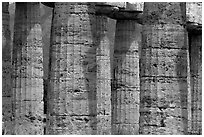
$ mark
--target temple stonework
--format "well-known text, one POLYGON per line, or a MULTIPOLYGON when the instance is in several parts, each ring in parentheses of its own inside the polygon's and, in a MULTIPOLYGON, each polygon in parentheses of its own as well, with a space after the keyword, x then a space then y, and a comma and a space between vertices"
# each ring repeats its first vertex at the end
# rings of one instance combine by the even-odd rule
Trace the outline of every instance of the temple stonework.
POLYGON ((2 2, 2 127, 2 135, 9 135, 124 135, 202 135, 202 130, 202 6, 202 2, 94 2, 18 2, 14 3, 2 2))

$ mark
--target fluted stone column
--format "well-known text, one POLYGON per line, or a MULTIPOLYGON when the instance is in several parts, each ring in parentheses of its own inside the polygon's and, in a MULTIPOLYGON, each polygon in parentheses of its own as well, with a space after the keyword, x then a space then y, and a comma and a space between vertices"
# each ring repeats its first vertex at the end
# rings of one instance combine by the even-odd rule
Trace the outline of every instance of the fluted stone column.
POLYGON ((107 17, 98 15, 96 18, 97 42, 96 60, 97 66, 97 73, 96 86, 97 108, 97 133, 98 135, 111 134, 111 75, 110 56, 110 42, 108 36, 108 19, 107 17))
POLYGON ((112 134, 138 134, 139 132, 139 76, 139 54, 138 52, 139 40, 136 21, 130 20, 117 20, 116 27, 115 37, 114 58, 114 76, 113 80, 112 99, 112 134))
POLYGON ((46 134, 96 134, 97 123, 96 122, 97 107, 96 100, 96 31, 96 21, 94 3, 66 3, 56 2, 55 4, 52 24, 51 37, 49 76, 48 95, 47 122, 46 134))
POLYGON ((144 22, 142 36, 142 49, 141 53, 140 74, 140 85, 141 89, 140 94, 140 134, 186 134, 188 125, 187 124, 187 119, 188 114, 187 107, 187 96, 188 92, 187 87, 187 68, 188 56, 187 33, 184 27, 185 21, 185 10, 186 8, 185 3, 165 3, 167 2, 161 3, 144 3, 144 22))
POLYGON ((189 36, 189 40, 190 68, 190 87, 189 89, 191 90, 189 95, 188 102, 188 112, 189 112, 188 116, 189 122, 188 124, 189 130, 188 129, 189 134, 194 134, 201 135, 202 133, 202 49, 202 3, 200 2, 187 2, 186 5, 186 14, 188 23, 187 24, 187 28, 189 36))
POLYGON ((2 2, 2 73, 3 71, 2 76, 2 121, 5 123, 1 126, 4 130, 4 134, 11 134, 10 131, 11 127, 9 127, 13 124, 11 124, 12 116, 12 108, 11 104, 12 100, 12 89, 11 72, 12 68, 11 63, 11 39, 9 26, 10 22, 10 18, 8 9, 9 7, 9 3, 7 2, 2 2))
POLYGON ((13 66, 13 73, 12 77, 13 81, 13 112, 15 120, 14 125, 15 126, 14 130, 14 134, 43 134, 43 71, 42 38, 42 32, 40 22, 40 7, 39 3, 35 2, 29 2, 27 3, 16 3, 15 18, 14 34, 13 51, 13 58, 12 62, 13 66))
POLYGON ((191 127, 189 133, 192 134, 202 134, 202 34, 190 34, 190 56, 190 64, 191 82, 191 103, 190 101, 191 107, 191 116, 190 123, 191 127))

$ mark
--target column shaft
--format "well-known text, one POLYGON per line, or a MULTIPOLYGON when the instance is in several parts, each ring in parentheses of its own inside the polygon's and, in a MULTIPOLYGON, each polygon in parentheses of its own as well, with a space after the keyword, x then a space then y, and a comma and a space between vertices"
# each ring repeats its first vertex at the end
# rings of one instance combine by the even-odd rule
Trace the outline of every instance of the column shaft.
POLYGON ((108 18, 104 16, 97 16, 96 19, 97 40, 97 48, 96 55, 97 71, 96 88, 97 92, 96 94, 97 100, 97 133, 98 135, 111 134, 111 80, 110 51, 110 42, 108 36, 108 18))
POLYGON ((202 134, 202 35, 200 34, 190 34, 189 39, 190 37, 190 64, 191 82, 191 103, 190 101, 191 107, 191 120, 190 118, 191 126, 190 133, 193 134, 202 134))
POLYGON ((12 69, 11 62, 11 37, 9 25, 10 23, 10 17, 8 9, 9 7, 9 3, 7 2, 2 2, 2 120, 4 124, 2 125, 2 129, 4 129, 4 134, 11 134, 9 130, 13 128, 9 127, 13 124, 11 124, 12 116, 12 108, 11 104, 12 100, 12 88, 11 73, 12 69))
POLYGON ((64 3, 56 2, 55 4, 53 17, 52 24, 51 38, 49 75, 48 96, 47 125, 46 134, 96 134, 96 130, 97 126, 96 121, 97 110, 96 97, 96 32, 96 21, 94 3, 64 3))
POLYGON ((111 95, 112 101, 112 134, 138 134, 139 124, 139 68, 139 54, 138 50, 139 42, 139 38, 138 40, 139 35, 137 31, 137 25, 135 21, 129 20, 117 20, 116 27, 115 39, 114 54, 114 73, 113 84, 112 97, 111 95))
POLYGON ((43 134, 43 65, 42 42, 42 32, 40 22, 40 7, 39 3, 33 2, 34 3, 27 2, 29 3, 16 3, 15 18, 14 34, 13 51, 13 73, 12 77, 13 83, 13 111, 15 118, 15 123, 14 134, 43 134))
POLYGON ((188 57, 187 34, 186 30, 184 29, 185 17, 185 4, 176 2, 174 3, 155 3, 144 3, 144 22, 142 36, 142 42, 140 70, 140 85, 141 89, 140 96, 140 134, 186 134, 188 125, 187 124, 187 119, 188 114, 187 107, 187 96, 188 92, 187 85, 187 67, 188 57))

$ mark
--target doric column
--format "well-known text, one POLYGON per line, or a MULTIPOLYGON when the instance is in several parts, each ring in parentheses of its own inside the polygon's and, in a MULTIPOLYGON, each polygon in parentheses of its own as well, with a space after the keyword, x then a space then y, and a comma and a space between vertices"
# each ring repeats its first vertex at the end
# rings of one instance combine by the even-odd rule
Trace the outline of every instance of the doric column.
POLYGON ((98 15, 96 18, 97 41, 96 61, 97 65, 97 70, 96 89, 97 109, 97 133, 98 135, 111 134, 111 75, 110 56, 110 42, 108 36, 108 19, 107 17, 98 15))
POLYGON ((189 46, 190 66, 190 93, 188 97, 188 112, 189 112, 188 116, 189 122, 188 124, 189 130, 188 129, 189 134, 201 135, 202 133, 202 3, 200 2, 187 2, 186 4, 187 28, 189 36, 189 46))
POLYGON ((115 37, 114 54, 114 73, 113 82, 112 97, 111 95, 112 101, 112 134, 138 134, 139 132, 139 82, 139 55, 138 50, 139 42, 136 21, 132 20, 117 20, 116 27, 115 37))
POLYGON ((141 87, 140 96, 140 134, 186 134, 188 125, 187 124, 187 119, 188 114, 187 107, 187 96, 188 92, 187 85, 187 74, 188 52, 187 33, 184 27, 186 15, 185 14, 185 10, 186 8, 185 3, 167 3, 165 2, 161 3, 155 2, 157 3, 144 3, 144 11, 142 39, 141 59, 140 68, 140 89, 141 87))
POLYGON ((189 38, 190 40, 189 44, 190 46, 190 63, 191 85, 191 103, 190 101, 191 107, 191 117, 190 122, 191 127, 189 133, 192 134, 202 134, 202 34, 190 34, 189 38))
POLYGON ((47 119, 47 125, 46 134, 96 134, 97 123, 96 122, 97 107, 96 98, 96 29, 96 22, 95 9, 94 3, 66 3, 56 2, 54 6, 52 25, 51 36, 50 58, 49 75, 48 96, 47 119))
POLYGON ((14 126, 15 126, 14 130, 14 134, 43 134, 43 71, 42 38, 42 32, 40 22, 40 7, 39 3, 35 2, 30 2, 26 3, 16 3, 15 18, 14 34, 13 51, 13 73, 12 77, 13 81, 13 110, 15 121, 14 126))
POLYGON ((2 121, 5 123, 1 126, 4 130, 4 134, 11 134, 9 130, 11 129, 12 112, 11 100, 12 98, 12 89, 11 72, 12 68, 11 63, 11 40, 9 24, 10 24, 10 18, 8 9, 9 7, 9 3, 7 2, 2 2, 2 121))

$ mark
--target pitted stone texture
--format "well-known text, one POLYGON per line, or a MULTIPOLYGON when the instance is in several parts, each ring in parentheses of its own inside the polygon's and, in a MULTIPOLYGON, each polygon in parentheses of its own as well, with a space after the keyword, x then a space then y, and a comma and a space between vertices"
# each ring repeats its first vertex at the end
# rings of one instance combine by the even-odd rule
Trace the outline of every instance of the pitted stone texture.
MULTIPOLYGON (((142 135, 150 135, 148 134, 155 135, 174 135, 178 134, 180 135, 184 135, 182 130, 178 129, 171 128, 171 127, 167 129, 164 127, 150 126, 144 126, 141 132, 144 134, 142 135)), ((176 125, 182 123, 174 120, 176 122, 173 122, 175 126, 176 125)), ((172 121, 171 119, 170 121, 172 121)))
POLYGON ((4 129, 4 134, 11 134, 9 127, 10 124, 11 126, 12 116, 12 105, 11 107, 12 101, 12 86, 11 73, 12 69, 11 62, 11 42, 10 23, 10 17, 8 9, 9 7, 9 3, 7 2, 3 2, 2 5, 2 120, 4 124, 2 126, 3 131, 4 129))
POLYGON ((202 134, 202 49, 202 35, 192 35, 190 34, 190 56, 190 64, 191 82, 191 99, 189 103, 191 105, 189 109, 190 109, 191 114, 190 125, 191 125, 189 133, 192 134, 202 134))
POLYGON ((88 135, 95 133, 96 135, 96 128, 92 125, 96 125, 96 117, 88 116, 67 116, 63 115, 65 116, 52 116, 52 119, 49 120, 50 125, 53 125, 49 127, 48 128, 48 134, 54 135, 52 134, 63 135, 88 135))
POLYGON ((119 123, 121 124, 113 124, 112 126, 115 130, 116 128, 115 134, 120 135, 137 135, 138 133, 139 128, 139 124, 137 123, 129 124, 123 123, 119 123))
POLYGON ((184 134, 181 132, 184 132, 183 129, 184 126, 187 126, 183 121, 184 118, 186 122, 187 120, 187 109, 181 111, 181 109, 177 108, 171 108, 163 109, 155 108, 151 107, 153 108, 145 108, 140 111, 143 112, 141 115, 140 119, 143 119, 139 122, 143 123, 139 126, 142 126, 141 131, 143 134, 164 134, 168 135, 175 134, 184 134), (175 124, 177 128, 174 128, 175 124), (181 115, 185 115, 181 117, 180 117, 181 115))
POLYGON ((126 2, 126 9, 131 10, 139 11, 143 11, 144 6, 144 2, 126 2))
POLYGON ((42 32, 40 22, 40 7, 39 3, 16 3, 15 20, 13 50, 13 72, 12 76, 13 82, 12 89, 13 87, 13 113, 15 117, 14 127, 14 134, 43 134, 43 100, 43 64, 42 41, 42 32))
POLYGON ((151 48, 149 47, 160 49, 160 48, 171 49, 187 49, 187 46, 183 46, 183 42, 181 41, 185 41, 187 40, 186 36, 187 37, 186 31, 184 31, 182 27, 178 24, 175 24, 172 28, 172 24, 166 24, 165 26, 161 24, 157 24, 157 25, 152 24, 150 25, 146 25, 143 28, 142 32, 144 36, 142 38, 142 42, 144 43, 142 47, 143 48, 151 48), (175 31, 176 30, 178 31, 175 31))
MULTIPOLYGON (((14 131, 15 129, 14 134, 23 135, 42 135, 44 131, 42 130, 44 130, 43 125, 43 116, 35 115, 24 114, 20 113, 21 114, 23 115, 19 115, 18 118, 15 118, 15 122, 13 123, 15 127, 14 129, 14 131)), ((36 105, 40 104, 40 102, 39 102, 34 105, 36 105)), ((37 113, 39 113, 35 111, 35 110, 33 111, 37 113)), ((41 111, 43 111, 42 109, 41 111)))
MULTIPOLYGON (((167 48, 168 45, 166 43, 165 47, 160 48, 160 47, 156 48, 153 40, 151 48, 144 45, 141 52, 142 56, 140 66, 141 70, 140 71, 141 94, 140 95, 140 115, 143 117, 140 117, 140 129, 141 134, 186 134, 187 116, 187 111, 183 111, 187 108, 187 55, 186 45, 183 37, 185 37, 185 31, 184 34, 181 40, 183 39, 183 47, 177 48, 169 47, 167 48), (164 113, 167 108, 171 108, 183 112, 178 116, 181 117, 180 124, 175 127, 174 128, 174 124, 170 124, 165 122, 168 114, 173 121, 175 119, 171 113, 166 112, 165 116, 164 113), (144 108, 157 108, 155 116, 147 109, 144 108), (146 127, 154 127, 156 124, 155 130, 152 130, 152 132, 146 132, 146 127), (156 126, 159 129, 163 126, 163 130, 156 130, 156 126), (181 129, 176 128, 179 126, 181 129)), ((144 31, 143 36, 143 40, 144 44, 147 40, 148 41, 146 36, 147 32, 144 31)), ((161 34, 163 31, 161 28, 161 31, 156 31, 161 34)), ((177 43, 173 38, 172 43, 177 43)), ((158 35, 157 38, 160 39, 160 35, 158 35)), ((149 31, 151 32, 154 30, 152 26, 152 30, 149 31)))
POLYGON ((142 93, 140 96, 140 106, 141 108, 146 107, 157 107, 166 109, 167 108, 178 108, 182 109, 182 108, 186 109, 187 107, 187 95, 186 97, 187 91, 187 83, 186 78, 181 78, 161 77, 157 77, 151 76, 153 77, 143 77, 140 79, 141 85, 144 85, 141 88, 142 93))
POLYGON ((114 75, 113 79, 112 100, 112 134, 137 134, 139 133, 138 129, 139 117, 139 80, 139 41, 137 38, 137 34, 139 38, 139 32, 137 29, 138 26, 135 21, 127 20, 117 20, 116 29, 114 52, 114 75))
POLYGON ((198 24, 202 24, 202 2, 186 2, 186 11, 187 21, 193 23, 198 24))
POLYGON ((96 60, 96 46, 97 42, 96 35, 96 24, 95 7, 94 3, 64 3, 56 2, 53 14, 52 28, 51 41, 49 74, 48 95, 48 103, 47 118, 48 118, 46 130, 46 134, 96 134, 96 119, 97 111, 96 88, 96 73, 97 69, 96 60), (82 119, 85 117, 92 119, 92 123, 80 122, 81 120, 76 120, 71 126, 70 119, 75 118, 82 119), (55 119, 58 119, 63 116, 66 116, 67 118, 61 121, 61 120, 56 121, 55 119), (61 127, 56 126, 60 124, 65 126, 61 127), (76 126, 80 126, 76 129, 72 128, 76 126))
POLYGON ((140 96, 140 134, 187 134, 188 122, 187 100, 188 88, 187 78, 188 60, 187 33, 183 26, 185 19, 185 4, 181 3, 145 3, 144 8, 144 21, 145 25, 143 25, 142 40, 141 58, 140 69, 140 85, 141 89, 140 96))
POLYGON ((144 77, 152 76, 169 77, 187 77, 187 68, 185 67, 187 64, 186 55, 187 57, 187 52, 186 50, 172 49, 158 49, 154 48, 152 49, 148 48, 150 49, 142 49, 142 52, 145 52, 145 54, 141 60, 142 60, 141 65, 141 71, 140 75, 144 77), (150 60, 146 60, 150 58, 152 59, 150 60), (145 61, 146 61, 146 63, 142 62, 145 61), (178 64, 180 65, 177 65, 178 64))
POLYGON ((97 75, 96 84, 97 112, 97 134, 101 135, 106 134, 111 134, 111 75, 110 56, 110 42, 109 40, 107 31, 108 27, 108 18, 104 16, 97 16, 96 19, 97 40, 96 58, 97 66, 97 75))
POLYGON ((12 109, 12 97, 2 97, 2 133, 3 131, 2 135, 12 135, 13 133, 13 122, 14 118, 13 120, 12 109))
POLYGON ((97 118, 97 134, 102 135, 110 135, 111 133, 111 116, 106 114, 107 115, 98 115, 97 118))
POLYGON ((148 24, 182 24, 185 22, 186 18, 186 8, 185 3, 171 2, 145 2, 144 5, 145 10, 143 12, 143 23, 147 25, 148 24))

